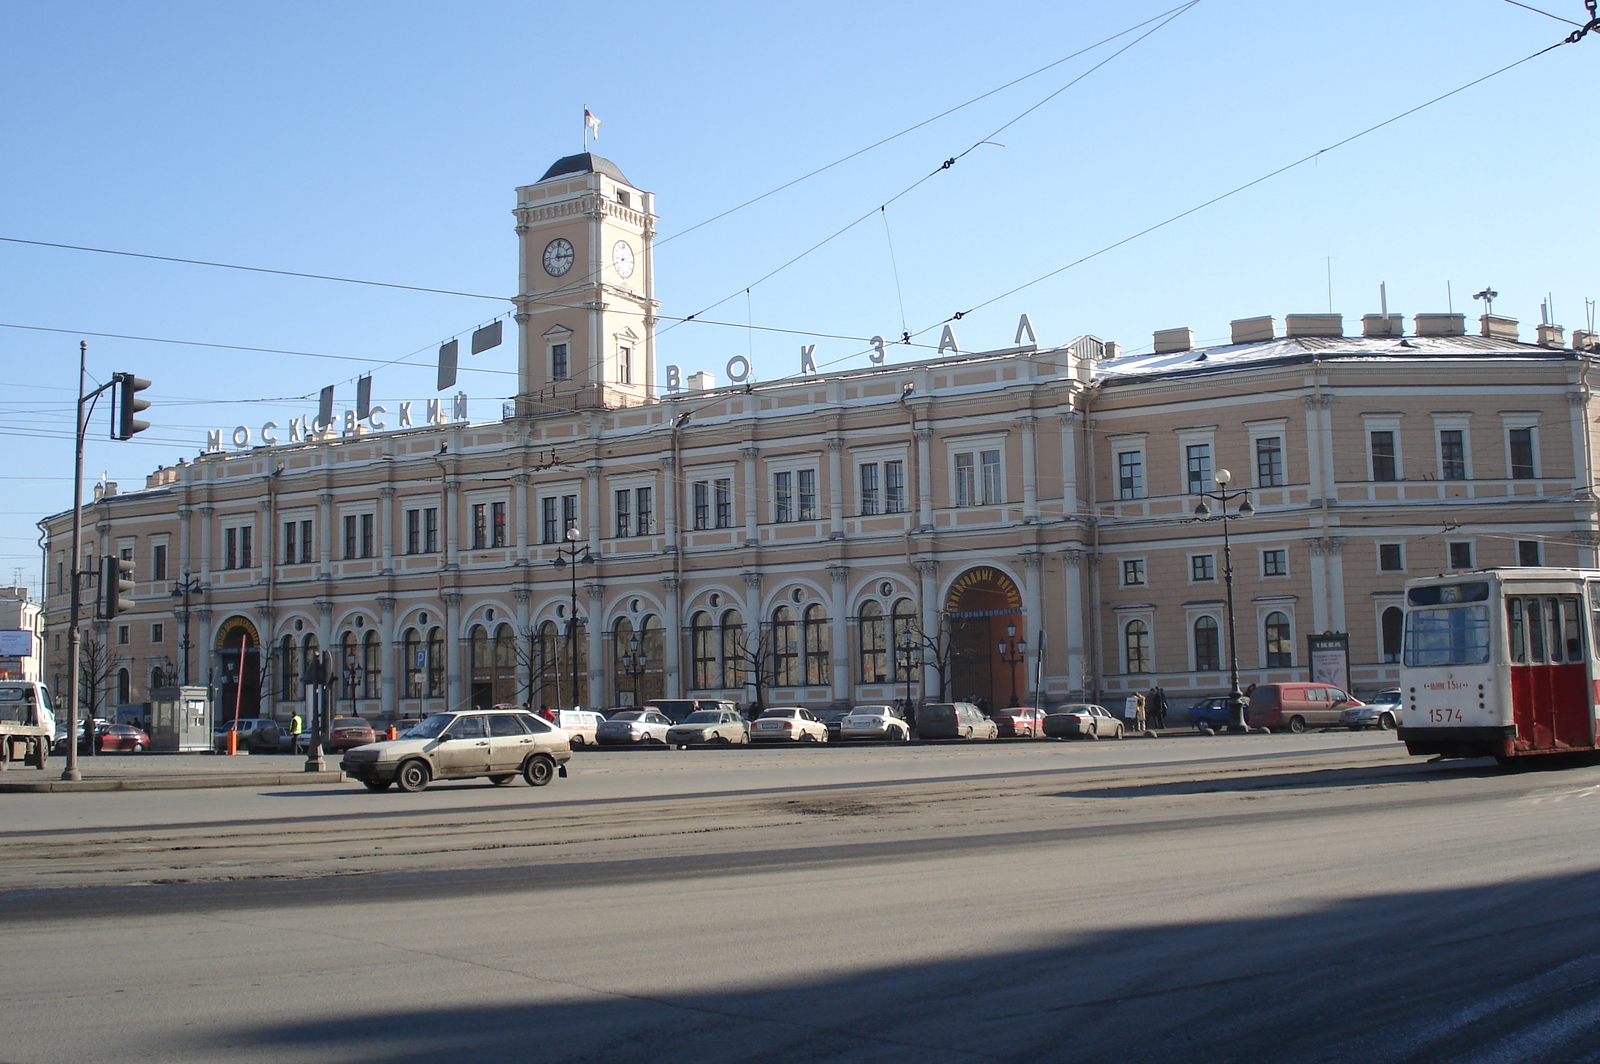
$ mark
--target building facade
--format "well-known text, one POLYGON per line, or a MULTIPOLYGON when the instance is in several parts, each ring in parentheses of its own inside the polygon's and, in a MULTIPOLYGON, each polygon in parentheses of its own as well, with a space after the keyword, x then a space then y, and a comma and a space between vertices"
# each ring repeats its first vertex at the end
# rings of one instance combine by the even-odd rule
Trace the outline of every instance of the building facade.
MULTIPOLYGON (((604 159, 565 158, 516 199, 521 264, 518 397, 502 421, 373 431, 328 429, 300 442, 216 451, 153 473, 142 491, 107 492, 86 507, 83 569, 111 550, 135 561, 137 608, 94 633, 120 654, 137 700, 172 678, 216 685, 220 704, 285 719, 299 704, 308 654, 332 652, 339 711, 381 720, 504 702, 613 706, 688 695, 816 706, 954 697, 1002 704, 1107 699, 1162 683, 1174 697, 1225 689, 1228 663, 1220 529, 1192 512, 1222 467, 1251 492, 1254 514, 1230 523, 1239 667, 1245 683, 1304 677, 1307 634, 1348 632, 1356 690, 1376 688, 1397 676, 1397 606, 1406 575, 1502 563, 1595 564, 1594 425, 1587 382, 1593 339, 1541 327, 1538 344, 1518 341, 1514 322, 1490 317, 1469 337, 1460 315, 1419 315, 1409 336, 1397 316, 1368 316, 1358 337, 1329 314, 1234 322, 1234 343, 1197 351, 1187 329, 1157 334, 1154 354, 1125 357, 1090 335, 1060 347, 1025 346, 718 389, 696 375, 660 390, 655 359, 654 202, 604 159)), ((48 519, 50 679, 60 686, 70 561, 70 513, 48 519)))

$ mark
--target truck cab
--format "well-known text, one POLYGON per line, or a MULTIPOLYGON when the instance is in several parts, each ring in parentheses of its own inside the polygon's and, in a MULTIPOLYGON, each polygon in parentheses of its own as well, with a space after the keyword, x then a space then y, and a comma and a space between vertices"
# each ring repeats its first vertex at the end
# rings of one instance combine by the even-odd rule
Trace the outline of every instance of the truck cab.
POLYGON ((18 680, 0 680, 0 769, 13 760, 23 761, 44 770, 55 728, 55 721, 46 686, 38 682, 18 680))

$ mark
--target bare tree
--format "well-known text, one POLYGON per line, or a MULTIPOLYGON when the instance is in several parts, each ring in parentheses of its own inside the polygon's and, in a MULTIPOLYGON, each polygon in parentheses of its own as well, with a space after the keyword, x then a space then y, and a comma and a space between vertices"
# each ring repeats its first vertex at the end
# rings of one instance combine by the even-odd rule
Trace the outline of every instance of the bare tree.
POLYGON ((947 611, 940 611, 937 615, 937 628, 931 635, 924 630, 919 621, 914 620, 909 630, 920 652, 921 664, 932 665, 938 676, 938 701, 948 701, 951 680, 952 646, 950 615, 947 611))
POLYGON ((537 701, 536 693, 542 690, 546 679, 554 679, 556 686, 555 704, 561 704, 560 687, 562 672, 559 652, 548 657, 543 653, 539 627, 530 624, 519 629, 520 638, 515 644, 518 666, 526 671, 528 697, 530 704, 537 701))
POLYGON ((751 716, 758 715, 765 707, 765 693, 768 688, 776 685, 774 635, 769 625, 757 625, 754 646, 749 643, 749 629, 742 629, 736 637, 734 648, 740 671, 744 677, 744 686, 754 688, 754 697, 749 710, 751 716))
POLYGON ((103 698, 110 688, 117 669, 124 659, 115 656, 101 634, 85 634, 80 644, 80 699, 83 709, 82 717, 87 721, 99 716, 103 698))

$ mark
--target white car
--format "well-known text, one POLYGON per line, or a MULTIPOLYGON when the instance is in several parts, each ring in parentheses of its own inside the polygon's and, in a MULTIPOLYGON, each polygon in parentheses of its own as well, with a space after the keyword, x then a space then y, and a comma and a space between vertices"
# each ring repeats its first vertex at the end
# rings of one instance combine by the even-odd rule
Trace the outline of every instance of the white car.
POLYGON ((520 773, 532 787, 544 786, 558 775, 564 776, 571 753, 566 733, 524 709, 491 709, 477 711, 432 714, 408 732, 405 739, 387 740, 359 746, 345 752, 339 768, 348 776, 362 782, 369 790, 382 791, 394 784, 407 793, 424 790, 432 780, 486 777, 497 786, 509 785, 520 773))
POLYGON ((1046 736, 1064 738, 1084 738, 1096 740, 1102 737, 1121 739, 1124 735, 1124 723, 1103 707, 1090 704, 1069 704, 1060 707, 1045 718, 1043 731, 1046 736))
POLYGON ((719 745, 745 745, 751 742, 749 723, 734 709, 702 709, 691 713, 682 723, 674 725, 667 731, 666 744, 682 749, 692 745, 712 744, 719 745))
POLYGON ((907 741, 910 737, 910 725, 895 712, 894 707, 887 705, 864 705, 853 707, 840 723, 840 739, 869 739, 893 741, 907 741))
POLYGON ((804 707, 779 707, 764 711, 751 726, 752 741, 828 742, 828 732, 826 724, 804 707))
POLYGON ((606 720, 605 716, 597 712, 578 710, 558 710, 556 715, 555 725, 567 733, 572 747, 590 747, 599 745, 597 735, 598 726, 606 720))
POLYGON ((1375 727, 1382 730, 1394 730, 1402 712, 1402 693, 1398 687, 1381 691, 1370 703, 1351 705, 1342 710, 1339 724, 1351 730, 1361 730, 1375 727))

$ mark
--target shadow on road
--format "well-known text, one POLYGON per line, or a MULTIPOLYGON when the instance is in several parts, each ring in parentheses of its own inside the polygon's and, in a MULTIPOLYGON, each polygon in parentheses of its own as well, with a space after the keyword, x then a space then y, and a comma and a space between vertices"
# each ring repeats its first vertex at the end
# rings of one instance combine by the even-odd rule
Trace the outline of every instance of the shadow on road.
MULTIPOLYGON (((715 993, 660 991, 630 996, 567 984, 567 959, 538 951, 536 933, 519 937, 528 947, 462 959, 503 972, 498 986, 561 996, 538 1005, 438 1005, 421 984, 414 1006, 396 1012, 234 1027, 215 1039, 218 1053, 244 1046, 265 1059, 331 1059, 410 1064, 468 1061, 594 1061, 609 1064, 860 1061, 929 1064, 946 1061, 1241 1062, 1404 1064, 1590 1060, 1600 1018, 1593 991, 1600 974, 1600 923, 1592 919, 1600 875, 1587 873, 1486 886, 1352 899, 1311 913, 1139 928, 1052 938, 1035 948, 715 993)), ((687 979, 716 978, 719 944, 738 949, 736 934, 681 962, 687 979)), ((940 919, 937 901, 930 899, 905 921, 940 919)))
POLYGON ((1421 761, 1394 765, 1357 766, 1267 774, 1240 774, 1235 776, 1145 783, 1125 786, 1093 787, 1054 793, 1052 797, 1081 798, 1122 798, 1244 792, 1295 789, 1346 788, 1455 779, 1494 778, 1507 772, 1489 760, 1474 760, 1427 767, 1421 761))

